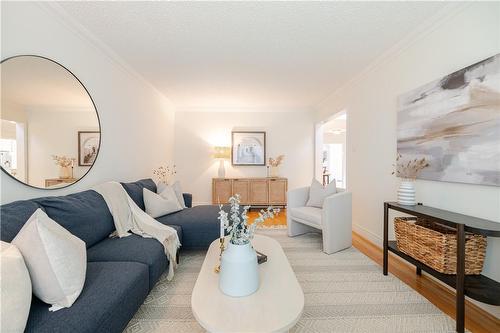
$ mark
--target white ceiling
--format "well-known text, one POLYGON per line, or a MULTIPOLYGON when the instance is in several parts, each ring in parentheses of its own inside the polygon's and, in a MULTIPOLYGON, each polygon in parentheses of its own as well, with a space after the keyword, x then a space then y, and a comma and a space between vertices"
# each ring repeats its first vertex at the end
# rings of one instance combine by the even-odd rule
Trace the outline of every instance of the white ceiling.
POLYGON ((402 39, 429 17, 444 7, 444 2, 82 2, 57 3, 73 18, 109 47, 136 71, 161 91, 179 108, 264 108, 268 109, 307 108, 315 106, 344 82, 359 72, 378 56, 402 39))

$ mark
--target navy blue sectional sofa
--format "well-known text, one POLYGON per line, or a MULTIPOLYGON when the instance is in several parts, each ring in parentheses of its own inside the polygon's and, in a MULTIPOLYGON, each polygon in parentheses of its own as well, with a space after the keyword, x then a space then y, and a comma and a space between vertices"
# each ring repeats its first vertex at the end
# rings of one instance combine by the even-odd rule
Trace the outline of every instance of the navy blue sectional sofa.
MULTIPOLYGON (((11 242, 28 219, 36 209, 41 208, 54 220, 86 243, 87 253, 87 269, 85 285, 81 294, 72 307, 49 313, 49 306, 33 296, 26 332, 46 333, 69 332, 121 332, 136 312, 169 264, 162 245, 158 241, 134 235, 123 238, 111 238, 107 237, 115 230, 113 219, 102 196, 92 190, 58 197, 46 197, 23 201, 19 201, 0 206, 1 241, 11 242)), ((187 209, 158 218, 157 220, 176 229, 183 249, 206 249, 212 241, 219 237, 218 206, 202 206, 192 207, 192 195, 184 194, 187 209)), ((144 211, 143 188, 156 192, 156 185, 150 178, 131 183, 121 183, 131 197, 144 211)))

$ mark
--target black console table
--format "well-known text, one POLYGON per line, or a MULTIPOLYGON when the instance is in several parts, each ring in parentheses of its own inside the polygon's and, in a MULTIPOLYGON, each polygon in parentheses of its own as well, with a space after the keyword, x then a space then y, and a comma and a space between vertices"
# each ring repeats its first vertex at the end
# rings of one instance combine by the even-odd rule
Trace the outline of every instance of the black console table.
POLYGON ((489 304, 496 305, 500 305, 500 283, 483 275, 465 275, 465 233, 469 232, 486 236, 500 237, 500 223, 435 208, 422 205, 408 206, 399 204, 395 202, 384 202, 384 229, 383 252, 383 274, 388 275, 388 250, 416 266, 416 274, 420 275, 423 270, 449 286, 456 289, 456 332, 463 333, 465 328, 464 324, 465 314, 465 297, 466 295, 473 299, 489 304), (395 210, 401 212, 414 216, 437 222, 455 228, 457 233, 457 275, 443 274, 398 250, 396 241, 388 241, 388 221, 389 209, 395 210))

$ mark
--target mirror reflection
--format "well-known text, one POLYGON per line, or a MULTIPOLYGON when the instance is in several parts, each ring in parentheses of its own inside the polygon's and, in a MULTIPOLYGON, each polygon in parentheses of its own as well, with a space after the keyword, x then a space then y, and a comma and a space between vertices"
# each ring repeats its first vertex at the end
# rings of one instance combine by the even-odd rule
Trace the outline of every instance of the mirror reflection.
POLYGON ((100 143, 100 128, 98 116, 93 102, 85 88, 73 74, 54 61, 39 56, 16 56, 5 60, 1 63, 0 158, 0 165, 3 171, 21 182, 34 187, 51 189, 67 186, 77 181, 87 173, 96 160, 100 143))

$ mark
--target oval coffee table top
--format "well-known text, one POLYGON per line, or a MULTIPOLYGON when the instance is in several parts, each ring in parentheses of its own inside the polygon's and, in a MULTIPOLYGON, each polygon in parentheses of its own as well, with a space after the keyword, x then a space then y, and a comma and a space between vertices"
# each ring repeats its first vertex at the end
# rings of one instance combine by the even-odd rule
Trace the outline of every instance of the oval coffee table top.
POLYGON ((194 316, 201 326, 212 333, 237 332, 285 332, 294 326, 301 316, 304 305, 304 294, 288 261, 285 254, 277 241, 266 236, 256 235, 252 241, 254 249, 268 255, 268 262, 259 265, 260 281, 260 287, 254 294, 241 298, 230 297, 222 293, 219 288, 219 275, 214 272, 214 267, 218 264, 220 251, 218 239, 213 242, 209 248, 192 293, 191 305, 194 316))

